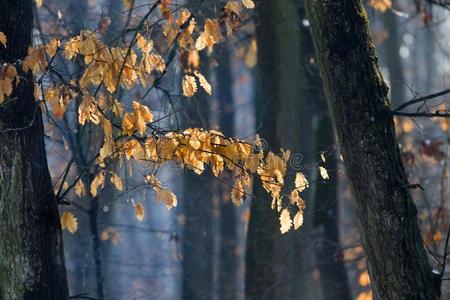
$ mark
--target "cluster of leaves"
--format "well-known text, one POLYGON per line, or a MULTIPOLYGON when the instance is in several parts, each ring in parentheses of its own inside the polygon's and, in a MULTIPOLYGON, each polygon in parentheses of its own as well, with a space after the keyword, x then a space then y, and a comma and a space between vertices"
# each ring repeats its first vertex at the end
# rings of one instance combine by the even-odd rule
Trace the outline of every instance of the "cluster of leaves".
MULTIPOLYGON (((47 43, 31 47, 26 58, 15 65, 7 64, 0 69, 0 103, 12 93, 13 82, 19 83, 16 66, 26 72, 32 72, 37 80, 35 86, 35 97, 46 109, 48 104, 54 117, 58 119, 63 117, 69 104, 76 101, 79 125, 85 126, 90 123, 94 126, 101 126, 103 133, 103 143, 95 160, 100 169, 90 184, 89 192, 94 198, 103 187, 108 176, 117 190, 123 190, 123 184, 119 175, 106 169, 106 162, 123 158, 157 165, 173 162, 200 175, 209 167, 213 175, 217 177, 224 171, 232 172, 234 179, 234 185, 231 197, 234 204, 241 204, 251 183, 251 175, 258 176, 264 188, 273 197, 272 208, 279 213, 282 233, 301 226, 305 204, 299 194, 309 185, 303 173, 296 173, 294 190, 289 194, 290 205, 284 204, 282 191, 285 184, 285 178, 290 151, 282 151, 279 155, 272 152, 264 153, 259 137, 252 143, 224 136, 220 131, 190 128, 181 132, 167 130, 157 127, 153 119, 153 112, 138 99, 132 103, 132 111, 125 112, 124 105, 115 97, 119 89, 128 90, 136 86, 155 86, 166 72, 168 63, 156 48, 145 25, 144 19, 136 28, 130 42, 120 47, 108 46, 101 41, 96 32, 85 30, 73 37, 51 40, 47 43), (83 65, 83 71, 79 79, 66 80, 52 64, 57 55, 67 61, 79 60, 83 65), (51 84, 44 84, 43 77, 52 75, 60 80, 51 84), (290 212, 294 206, 296 213, 292 220, 290 212)), ((211 85, 200 72, 200 51, 211 51, 214 45, 224 40, 224 35, 230 35, 237 28, 243 8, 251 9, 255 4, 250 0, 230 1, 225 5, 219 18, 205 20, 202 31, 192 14, 185 8, 174 11, 169 0, 155 2, 148 15, 158 6, 165 22, 163 34, 170 49, 177 49, 183 70, 182 91, 187 98, 197 93, 197 81, 207 94, 212 94, 211 85)), ((156 198, 170 208, 177 206, 177 197, 160 183, 155 173, 144 175, 144 179, 156 192, 156 198)), ((73 213, 65 212, 61 219, 62 227, 73 233, 77 230, 77 221, 73 213)), ((86 189, 79 177, 72 185, 79 198, 86 194, 86 189)), ((145 218, 142 203, 134 203, 136 218, 141 221, 145 218)), ((0 32, 0 44, 6 47, 6 37, 0 32)))

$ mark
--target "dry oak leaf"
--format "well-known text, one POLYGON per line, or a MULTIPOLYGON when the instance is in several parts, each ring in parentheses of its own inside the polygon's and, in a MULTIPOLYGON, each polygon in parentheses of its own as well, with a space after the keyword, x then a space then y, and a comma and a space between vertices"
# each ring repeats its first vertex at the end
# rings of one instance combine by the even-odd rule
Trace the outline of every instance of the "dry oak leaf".
POLYGON ((291 219, 289 210, 286 208, 282 210, 279 218, 280 222, 280 230, 282 234, 286 233, 287 232, 291 229, 292 225, 292 221, 291 219))
POLYGON ((78 180, 75 186, 75 194, 79 197, 81 198, 82 197, 86 194, 85 188, 83 182, 80 180, 78 180))
POLYGON ((4 33, 0 31, 0 44, 4 44, 3 45, 6 49, 7 43, 7 39, 5 34, 4 33))
POLYGON ((104 173, 103 171, 96 176, 92 182, 90 187, 90 191, 92 196, 95 197, 97 196, 98 189, 99 187, 103 188, 105 180, 104 173))
POLYGON ((329 179, 329 175, 327 171, 324 167, 320 166, 319 167, 320 174, 323 179, 329 179))
POLYGON ((196 42, 195 47, 196 45, 197 50, 203 50, 205 47, 212 48, 214 44, 218 43, 219 42, 223 39, 223 37, 221 33, 221 29, 218 21, 216 20, 210 19, 206 19, 205 21, 204 30, 197 39, 196 42))
POLYGON ((117 190, 122 191, 123 189, 123 185, 121 177, 116 174, 117 173, 113 173, 111 176, 110 180, 113 184, 114 186, 117 190))
POLYGON ((177 199, 176 195, 171 192, 170 190, 166 189, 162 188, 164 189, 156 189, 156 197, 159 202, 164 202, 166 205, 168 209, 170 209, 177 206, 177 199))
POLYGON ((384 12, 392 7, 392 3, 391 0, 370 0, 369 3, 369 5, 373 7, 373 8, 382 12, 384 12))
POLYGON ((294 222, 293 220, 294 225, 294 229, 296 230, 300 228, 302 226, 303 222, 303 214, 300 210, 294 217, 294 222))
POLYGON ((78 228, 78 223, 76 217, 70 212, 64 212, 61 217, 60 222, 61 220, 61 225, 62 229, 67 229, 70 233, 74 234, 77 230, 78 228))
POLYGON ((18 82, 18 78, 16 68, 10 65, 5 66, 7 67, 0 67, 0 104, 4 101, 6 97, 10 96, 13 90, 13 81, 16 80, 16 84, 18 82))
POLYGON ((254 2, 251 0, 242 0, 243 5, 248 9, 253 9, 255 6, 254 2))
POLYGON ((145 211, 143 205, 140 203, 135 203, 134 206, 135 212, 135 216, 138 221, 142 222, 144 219, 145 215, 145 211))
POLYGON ((183 78, 182 85, 183 95, 187 97, 191 97, 194 96, 197 91, 197 84, 194 76, 186 75, 183 78))
POLYGON ((202 74, 196 70, 195 72, 194 70, 194 74, 198 79, 200 83, 200 86, 204 89, 207 94, 211 95, 212 93, 212 89, 210 84, 202 74))

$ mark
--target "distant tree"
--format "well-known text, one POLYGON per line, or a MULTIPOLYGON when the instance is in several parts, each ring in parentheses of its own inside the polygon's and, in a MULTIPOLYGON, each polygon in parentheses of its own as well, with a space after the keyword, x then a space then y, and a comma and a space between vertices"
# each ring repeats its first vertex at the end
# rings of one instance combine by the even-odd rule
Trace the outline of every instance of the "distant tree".
MULTIPOLYGON (((236 208, 229 195, 231 187, 223 183, 219 183, 217 191, 218 195, 220 210, 220 243, 219 266, 218 274, 219 296, 222 299, 235 299, 237 295, 238 273, 238 257, 237 253, 238 243, 238 218, 236 208)), ((217 52, 218 60, 218 66, 216 70, 218 83, 216 88, 220 111, 219 120, 219 128, 226 136, 234 136, 235 132, 234 128, 235 124, 235 113, 233 91, 233 79, 231 65, 232 61, 228 43, 223 43, 217 52)), ((232 176, 225 174, 222 179, 227 183, 232 184, 232 176)))
MULTIPOLYGON (((257 56, 255 105, 257 133, 267 140, 268 150, 275 152, 282 147, 293 150, 287 168, 286 181, 293 182, 296 171, 302 171, 306 163, 311 160, 312 130, 311 115, 313 106, 305 95, 306 77, 301 68, 301 35, 300 31, 301 21, 296 0, 286 1, 264 0, 258 2, 256 9, 256 41, 258 52, 257 56)), ((246 251, 246 299, 257 299, 290 298, 301 293, 305 299, 313 298, 318 289, 312 288, 314 284, 311 272, 305 271, 312 263, 313 253, 309 243, 310 233, 307 222, 300 232, 293 232, 280 236, 278 217, 270 206, 272 198, 266 194, 262 182, 255 179, 251 201, 250 218, 248 227, 246 251)), ((304 218, 308 218, 307 210, 304 218)))
MULTIPOLYGON (((310 159, 329 170, 329 179, 324 181, 318 171, 315 179, 316 185, 311 196, 308 215, 311 214, 313 251, 315 257, 314 263, 320 273, 319 279, 321 295, 325 299, 351 299, 346 269, 343 260, 343 251, 339 236, 339 225, 338 168, 336 142, 331 120, 328 110, 323 86, 315 56, 313 43, 309 26, 303 23, 300 27, 300 57, 303 80, 299 84, 302 88, 302 94, 307 100, 315 114, 312 119, 303 116, 312 123, 313 140, 315 157, 310 159)), ((307 20, 304 0, 298 2, 301 21, 307 20)))

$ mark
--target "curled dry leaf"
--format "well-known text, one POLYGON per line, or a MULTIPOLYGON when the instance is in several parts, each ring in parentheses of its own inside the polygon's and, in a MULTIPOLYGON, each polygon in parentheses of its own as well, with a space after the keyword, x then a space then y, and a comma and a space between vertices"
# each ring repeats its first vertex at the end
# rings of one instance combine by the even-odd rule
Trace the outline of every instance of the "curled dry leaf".
POLYGON ((211 95, 212 93, 212 89, 210 84, 206 79, 200 72, 196 71, 194 73, 195 75, 198 79, 200 83, 200 86, 204 89, 207 94, 211 95))

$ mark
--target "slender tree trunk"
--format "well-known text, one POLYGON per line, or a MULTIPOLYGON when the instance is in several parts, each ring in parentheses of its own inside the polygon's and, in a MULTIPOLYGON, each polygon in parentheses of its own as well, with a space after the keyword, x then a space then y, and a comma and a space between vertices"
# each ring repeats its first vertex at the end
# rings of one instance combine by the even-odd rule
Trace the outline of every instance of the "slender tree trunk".
POLYGON ((417 222, 417 212, 409 191, 409 186, 400 155, 387 95, 388 91, 380 72, 373 42, 369 33, 367 16, 359 0, 328 1, 307 0, 307 7, 314 43, 328 102, 342 153, 345 167, 355 199, 355 206, 360 225, 364 249, 366 254, 374 299, 437 299, 439 295, 438 278, 432 273, 422 241, 417 222))
MULTIPOLYGON (((314 110, 313 126, 314 136, 314 152, 316 156, 312 160, 317 160, 319 152, 328 151, 325 166, 329 172, 330 179, 325 182, 320 182, 320 178, 316 181, 308 210, 312 216, 312 233, 314 242, 314 263, 320 274, 319 280, 322 299, 351 299, 351 294, 349 288, 346 269, 341 256, 341 244, 339 239, 337 179, 337 168, 336 153, 333 148, 335 143, 334 133, 328 111, 322 82, 319 72, 319 68, 315 60, 314 47, 309 26, 300 24, 300 53, 302 80, 299 84, 302 88, 301 95, 308 100, 314 110)), ((306 19, 305 5, 303 1, 298 1, 300 20, 306 19)))
POLYGON ((399 53, 401 44, 400 41, 401 36, 398 27, 397 16, 391 11, 386 11, 382 16, 384 25, 389 34, 384 44, 386 55, 385 54, 386 66, 389 70, 390 92, 390 97, 394 105, 400 105, 405 99, 405 86, 403 74, 403 66, 402 59, 399 53))
MULTIPOLYGON (((11 96, 4 103, 0 104, 0 245, 0 299, 68 299, 68 294, 58 210, 56 200, 54 196, 46 156, 42 118, 39 106, 34 100, 31 74, 21 74, 23 77, 11 96)), ((0 62, 14 63, 24 58, 31 43, 32 15, 32 0, 2 0, 0 4, 0 29, 8 38, 7 48, 0 46, 0 62)))
MULTIPOLYGON (((338 213, 337 176, 336 172, 337 168, 336 153, 332 152, 327 157, 325 163, 321 163, 329 172, 329 179, 325 182, 320 182, 319 177, 315 190, 313 205, 313 223, 315 244, 316 264, 320 274, 320 282, 323 299, 352 299, 348 283, 347 272, 343 260, 342 249, 339 237, 338 213)), ((325 113, 316 116, 315 141, 316 153, 329 149, 334 143, 334 135, 330 117, 325 113)))
MULTIPOLYGON (((213 207, 211 187, 213 183, 209 169, 205 171, 201 177, 190 170, 186 170, 183 178, 184 182, 183 201, 183 209, 185 222, 183 232, 183 258, 182 267, 183 271, 182 284, 182 297, 187 300, 209 299, 213 298, 214 284, 213 261, 213 220, 212 215, 213 207)), ((209 100, 207 95, 203 91, 199 91, 193 98, 186 99, 186 114, 185 123, 186 127, 200 127, 207 128, 209 124, 209 100)), ((202 54, 201 61, 204 66, 208 65, 206 56, 202 54)), ((207 74, 207 69, 203 67, 202 74, 207 74)))
MULTIPOLYGON (((238 245, 236 209, 229 196, 231 192, 230 187, 220 182, 218 187, 220 206, 220 252, 218 276, 219 292, 220 299, 235 299, 236 295, 238 272, 237 266, 238 260, 237 251, 238 245)), ((230 54, 228 49, 228 45, 225 43, 219 46, 219 65, 217 69, 217 94, 220 110, 220 130, 227 136, 234 136, 234 108, 232 88, 233 84, 230 61, 230 54)), ((226 182, 232 182, 232 178, 228 174, 224 174, 222 179, 226 182)))
MULTIPOLYGON (((300 27, 301 21, 296 1, 286 1, 264 0, 257 4, 257 14, 258 76, 256 90, 256 127, 260 136, 268 141, 269 150, 278 153, 280 148, 291 149, 293 158, 289 162, 289 169, 286 182, 294 182, 292 177, 296 170, 303 170, 305 162, 310 160, 311 130, 311 105, 302 92, 303 75, 300 66, 300 27)), ((246 299, 289 299, 301 294, 304 299, 313 298, 316 293, 311 270, 313 254, 312 247, 308 247, 310 238, 307 220, 302 231, 297 231, 281 236, 277 212, 271 209, 271 199, 261 186, 260 182, 255 182, 251 207, 250 221, 248 226, 246 260, 246 299)))

